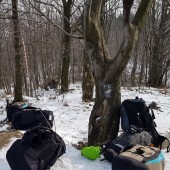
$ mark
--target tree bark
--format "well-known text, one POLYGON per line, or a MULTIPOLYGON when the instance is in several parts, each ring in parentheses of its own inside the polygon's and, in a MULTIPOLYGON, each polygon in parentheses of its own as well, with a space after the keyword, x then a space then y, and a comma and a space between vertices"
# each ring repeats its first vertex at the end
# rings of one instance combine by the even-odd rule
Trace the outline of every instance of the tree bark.
MULTIPOLYGON (((167 37, 166 33, 168 20, 169 20, 168 11, 168 5, 166 1, 162 1, 161 17, 159 25, 156 32, 156 28, 152 28, 154 29, 154 42, 153 51, 151 57, 151 61, 149 70, 149 74, 148 85, 152 87, 160 87, 164 86, 164 84, 163 80, 165 75, 166 63, 166 56, 167 51, 165 48, 166 45, 165 45, 167 37)), ((153 25, 156 25, 158 23, 153 23, 153 25)), ((155 13, 156 12, 152 13, 155 14, 155 13)), ((156 15, 152 16, 155 17, 155 16, 156 15)), ((156 10, 155 8, 154 10, 156 10)))
POLYGON ((94 81, 94 80, 91 67, 90 59, 88 55, 86 47, 84 48, 83 59, 83 81, 82 85, 83 97, 83 101, 88 102, 88 101, 92 101, 93 97, 94 81))
POLYGON ((136 48, 135 53, 133 64, 133 67, 131 73, 131 86, 134 87, 136 86, 136 73, 137 67, 138 57, 137 50, 136 48))
MULTIPOLYGON (((70 52, 71 54, 70 45, 70 36, 69 36, 65 34, 63 36, 63 46, 64 50, 63 54, 62 63, 61 80, 61 93, 68 92, 69 88, 69 74, 70 58, 70 52)), ((68 33, 70 34, 71 33, 71 29, 70 22, 67 21, 70 21, 71 13, 72 0, 68 0, 68 2, 64 1, 66 0, 61 0, 63 1, 64 15, 67 18, 64 18, 64 30, 68 33)))
POLYGON ((12 19, 13 23, 14 39, 15 58, 15 83, 14 94, 15 92, 14 98, 14 102, 19 102, 23 101, 22 93, 23 81, 23 76, 22 71, 23 73, 23 66, 22 68, 23 62, 23 61, 21 49, 21 39, 19 23, 18 10, 18 0, 12 0, 12 19))
POLYGON ((88 136, 88 145, 98 145, 109 141, 115 138, 118 134, 120 113, 119 109, 121 104, 120 83, 120 79, 121 75, 129 60, 132 52, 134 48, 140 32, 141 28, 143 27, 144 21, 151 6, 152 0, 147 0, 149 1, 142 0, 137 11, 132 23, 129 22, 129 17, 131 8, 133 3, 132 0, 127 1, 124 0, 124 37, 121 45, 115 57, 110 57, 109 53, 108 53, 102 29, 101 21, 100 21, 103 4, 103 0, 86 0, 86 7, 84 12, 85 16, 85 39, 87 46, 88 54, 90 57, 92 65, 95 81, 96 90, 96 94, 95 103, 89 119, 88 136))
POLYGON ((3 55, 2 50, 2 37, 0 35, 1 40, 0 41, 0 81, 1 79, 0 86, 1 90, 3 86, 2 77, 2 53, 3 55))

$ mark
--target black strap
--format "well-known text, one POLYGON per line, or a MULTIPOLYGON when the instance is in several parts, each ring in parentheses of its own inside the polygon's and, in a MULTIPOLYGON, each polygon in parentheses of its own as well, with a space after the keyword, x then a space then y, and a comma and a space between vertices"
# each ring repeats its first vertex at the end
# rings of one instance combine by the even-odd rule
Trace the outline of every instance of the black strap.
POLYGON ((34 127, 30 129, 26 130, 29 132, 40 128, 41 129, 43 129, 51 131, 53 133, 55 132, 50 128, 42 126, 37 126, 35 127, 34 127))
POLYGON ((40 112, 45 120, 49 127, 50 128, 52 128, 50 124, 46 118, 42 110, 40 108, 40 112))
POLYGON ((34 110, 37 109, 39 110, 40 109, 35 107, 29 106, 26 107, 21 109, 25 110, 29 109, 27 110, 32 109, 34 110))

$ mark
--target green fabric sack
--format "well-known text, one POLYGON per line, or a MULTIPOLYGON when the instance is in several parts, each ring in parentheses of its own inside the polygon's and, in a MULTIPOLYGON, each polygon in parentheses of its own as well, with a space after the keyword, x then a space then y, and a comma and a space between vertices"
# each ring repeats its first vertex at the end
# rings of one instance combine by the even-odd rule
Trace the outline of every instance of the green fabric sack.
POLYGON ((97 146, 90 146, 88 147, 84 147, 81 151, 81 155, 82 155, 87 158, 93 160, 97 160, 95 159, 100 158, 100 155, 101 147, 97 146))

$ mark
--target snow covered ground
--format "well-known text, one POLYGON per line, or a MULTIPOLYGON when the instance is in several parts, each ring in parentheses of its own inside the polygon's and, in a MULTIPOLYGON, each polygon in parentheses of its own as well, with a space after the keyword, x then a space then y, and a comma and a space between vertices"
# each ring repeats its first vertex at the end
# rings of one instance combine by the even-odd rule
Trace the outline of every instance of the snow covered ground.
MULTIPOLYGON (((103 169, 111 170, 111 163, 98 159, 94 161, 89 160, 82 156, 81 157, 80 151, 75 149, 72 145, 72 143, 77 143, 78 141, 87 140, 87 131, 89 116, 93 106, 93 102, 89 103, 84 103, 81 98, 82 96, 81 87, 80 83, 75 85, 71 85, 71 91, 65 95, 58 95, 54 90, 46 91, 40 91, 37 98, 33 98, 25 97, 32 105, 44 109, 48 109, 54 112, 55 118, 55 125, 54 129, 64 140, 66 144, 67 148, 66 152, 63 156, 58 159, 56 163, 50 170, 105 170, 103 169)), ((165 135, 170 133, 170 94, 162 94, 159 90, 151 88, 142 88, 141 90, 133 88, 122 88, 122 100, 129 98, 133 98, 136 96, 145 100, 148 105, 154 100, 161 107, 161 111, 155 111, 157 127, 158 133, 165 135)), ((6 146, 0 150, 0 170, 11 170, 6 159, 6 152, 11 145, 16 139, 12 139, 10 143, 6 146)), ((6 117, 6 112, 1 113, 5 109, 6 103, 5 98, 0 95, 0 121, 6 117)), ((166 170, 170 170, 170 154, 163 150, 163 153, 166 159, 166 170)), ((7 126, 1 126, 0 131, 4 130, 7 126)), ((8 97, 12 99, 10 95, 8 97)))

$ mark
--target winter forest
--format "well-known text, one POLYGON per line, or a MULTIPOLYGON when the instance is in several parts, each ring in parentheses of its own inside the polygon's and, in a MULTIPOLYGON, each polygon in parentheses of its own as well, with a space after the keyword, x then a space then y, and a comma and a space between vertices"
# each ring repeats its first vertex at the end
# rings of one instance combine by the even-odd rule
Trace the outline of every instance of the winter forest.
MULTIPOLYGON (((88 52, 89 48, 87 43, 89 41, 87 37, 89 33, 91 39, 96 38, 86 29, 84 15, 88 6, 84 1, 78 0, 50 0, 46 1, 30 0, 1 0, 0 9, 0 69, 0 87, 8 93, 11 93, 11 87, 15 87, 23 90, 23 94, 30 96, 34 96, 36 91, 39 87, 44 88, 50 87, 61 88, 61 93, 69 91, 69 83, 74 83, 81 80, 83 86, 83 91, 85 91, 88 85, 93 86, 94 82, 91 73, 91 67, 88 57, 88 52)), ((149 14, 142 16, 143 9, 137 12, 140 1, 136 0, 129 0, 123 5, 122 0, 106 0, 102 2, 102 11, 96 11, 100 17, 100 25, 102 33, 102 39, 104 39, 105 45, 111 59, 122 51, 123 42, 125 41, 125 22, 131 23, 133 19, 139 20, 140 17, 145 17, 145 20, 140 29, 140 34, 134 44, 134 48, 130 55, 127 67, 124 68, 121 77, 121 86, 142 86, 155 87, 159 88, 168 86, 168 74, 170 62, 169 57, 169 53, 170 15, 169 11, 170 5, 168 0, 160 1, 153 1, 151 6, 148 10, 149 14), (139 18, 134 18, 137 13, 139 18)), ((93 1, 94 5, 97 9, 98 1, 93 1)), ((20 100, 20 93, 16 100, 20 100)), ((84 94, 84 99, 89 98, 84 94)), ((96 39, 94 43, 100 40, 96 39)))
MULTIPOLYGON (((5 97, 8 96, 15 102, 21 102, 28 100, 35 105, 37 103, 33 99, 40 98, 39 91, 51 92, 51 90, 55 90, 55 95, 54 99, 59 98, 64 102, 67 95, 73 92, 74 85, 78 85, 79 97, 84 104, 90 105, 87 117, 87 131, 86 135, 88 145, 96 145, 104 143, 114 139, 119 134, 120 118, 120 109, 122 93, 122 88, 141 90, 146 88, 161 92, 168 96, 170 85, 170 0, 63 0, 0 0, 0 80, 1 99, 5 101, 5 97)), ((86 168, 95 170, 95 166, 86 168)), ((41 99, 40 100, 39 106, 43 106, 41 99)), ((72 169, 69 166, 63 169, 72 169)), ((130 97, 135 97, 135 95, 130 94, 130 97)), ((149 99, 155 100, 150 95, 149 99)), ((4 164, 4 170, 8 170, 4 164)), ((78 142, 76 139, 72 141, 78 142)), ((84 169, 80 167, 76 169, 84 169)), ((70 104, 66 102, 65 105, 70 104)), ((0 107, 5 108, 5 106, 0 107)))

